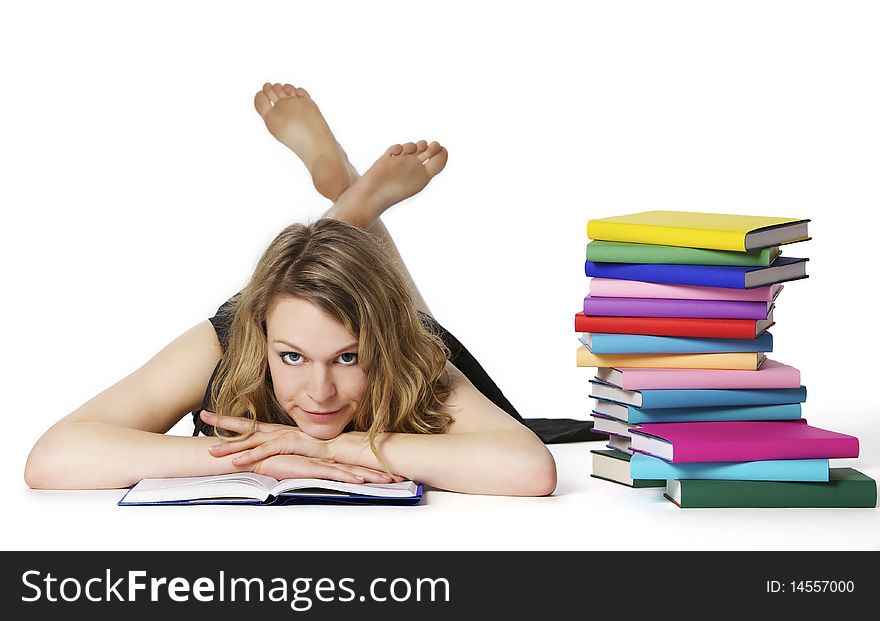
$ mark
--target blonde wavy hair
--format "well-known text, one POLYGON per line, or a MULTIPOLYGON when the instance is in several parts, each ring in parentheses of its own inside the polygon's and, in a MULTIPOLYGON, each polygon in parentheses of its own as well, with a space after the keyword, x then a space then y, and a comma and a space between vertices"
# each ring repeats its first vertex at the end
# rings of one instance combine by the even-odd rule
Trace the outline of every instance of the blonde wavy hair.
POLYGON ((278 298, 288 296, 307 300, 340 322, 359 342, 358 361, 366 376, 366 389, 349 429, 367 432, 371 448, 381 464, 385 465, 374 444, 379 432, 443 433, 453 418, 440 410, 452 390, 445 365, 449 352, 439 335, 421 322, 406 281, 378 238, 363 230, 332 219, 320 219, 310 224, 292 224, 281 231, 265 250, 245 288, 231 300, 234 310, 227 346, 210 393, 217 415, 246 417, 254 422, 250 432, 233 437, 219 428, 214 432, 224 439, 242 439, 252 434, 257 421, 293 425, 293 420, 275 399, 267 356, 267 316, 278 298))

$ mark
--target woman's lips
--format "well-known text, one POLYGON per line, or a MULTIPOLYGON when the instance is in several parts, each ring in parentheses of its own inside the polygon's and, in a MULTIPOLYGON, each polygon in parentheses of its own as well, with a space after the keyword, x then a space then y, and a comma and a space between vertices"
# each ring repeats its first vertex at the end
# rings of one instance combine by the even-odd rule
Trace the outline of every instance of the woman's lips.
POLYGON ((327 419, 340 412, 342 408, 332 411, 323 411, 319 412, 311 411, 300 408, 304 413, 311 417, 319 419, 327 419))

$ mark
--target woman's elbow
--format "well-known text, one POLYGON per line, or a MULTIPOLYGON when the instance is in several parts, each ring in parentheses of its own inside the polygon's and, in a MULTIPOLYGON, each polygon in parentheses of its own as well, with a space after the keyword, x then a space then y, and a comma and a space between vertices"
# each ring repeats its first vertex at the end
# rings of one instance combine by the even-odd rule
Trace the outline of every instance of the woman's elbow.
POLYGON ((521 456, 519 474, 514 484, 516 488, 513 495, 526 496, 546 496, 552 494, 557 486, 557 472, 556 463, 552 454, 542 442, 538 447, 531 449, 528 454, 521 456))
POLYGON ((557 472, 555 459, 548 449, 542 445, 543 450, 543 454, 536 462, 531 479, 532 491, 529 495, 534 496, 546 496, 552 494, 555 490, 557 486, 557 472))
POLYGON ((33 489, 48 489, 52 487, 51 482, 50 469, 37 444, 31 451, 26 462, 24 472, 24 480, 27 486, 33 489))
POLYGON ((24 480, 27 486, 33 489, 59 489, 65 486, 61 485, 64 475, 69 473, 71 465, 64 463, 63 459, 59 454, 61 447, 57 441, 57 432, 53 431, 54 427, 44 434, 36 443, 29 453, 24 470, 24 480))

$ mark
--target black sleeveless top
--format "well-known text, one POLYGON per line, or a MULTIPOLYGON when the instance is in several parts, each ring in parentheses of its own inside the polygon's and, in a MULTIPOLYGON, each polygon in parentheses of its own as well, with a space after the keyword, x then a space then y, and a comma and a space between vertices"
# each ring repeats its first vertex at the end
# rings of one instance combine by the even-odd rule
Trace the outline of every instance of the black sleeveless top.
MULTIPOLYGON (((546 444, 579 441, 593 441, 607 439, 607 435, 592 433, 592 421, 547 418, 533 419, 524 419, 509 401, 481 365, 460 341, 429 315, 419 311, 419 316, 424 325, 440 336, 450 352, 449 360, 467 377, 480 392, 500 408, 530 428, 546 444)), ((218 308, 214 316, 208 319, 214 327, 223 352, 227 351, 229 330, 234 316, 234 296, 218 308)), ((218 361, 207 385, 202 402, 198 409, 191 412, 194 423, 194 434, 214 435, 214 428, 202 421, 199 414, 202 409, 213 411, 213 407, 210 401, 212 386, 220 366, 218 361)))

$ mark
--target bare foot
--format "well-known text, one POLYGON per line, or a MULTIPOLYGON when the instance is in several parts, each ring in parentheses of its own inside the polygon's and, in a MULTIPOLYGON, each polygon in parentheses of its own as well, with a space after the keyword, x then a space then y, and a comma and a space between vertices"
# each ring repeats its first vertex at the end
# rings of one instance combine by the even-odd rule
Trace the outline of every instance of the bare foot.
POLYGON ((306 166, 319 193, 331 200, 336 200, 352 183, 358 176, 351 166, 345 153, 336 140, 322 114, 305 89, 295 87, 289 84, 266 84, 255 95, 254 106, 263 119, 270 133, 283 144, 295 152, 306 166))
POLYGON ((379 217, 389 207, 418 193, 445 167, 448 157, 448 151, 437 142, 429 144, 423 140, 417 143, 394 144, 339 198, 335 206, 335 217, 364 228, 369 228, 379 217))

